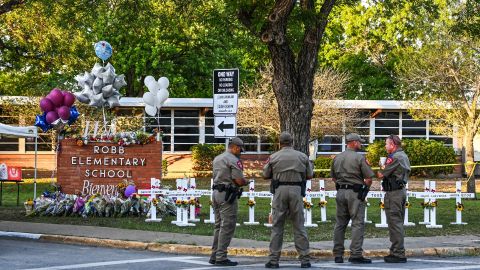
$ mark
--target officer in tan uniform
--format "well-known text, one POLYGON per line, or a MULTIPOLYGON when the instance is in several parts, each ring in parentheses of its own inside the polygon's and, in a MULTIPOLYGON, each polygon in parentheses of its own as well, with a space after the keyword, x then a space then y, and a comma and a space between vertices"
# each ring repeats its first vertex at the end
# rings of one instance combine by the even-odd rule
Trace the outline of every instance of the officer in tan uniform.
POLYGON ((265 264, 265 268, 279 268, 279 260, 282 248, 284 228, 284 223, 288 217, 293 223, 295 247, 300 255, 301 264, 301 268, 311 268, 309 252, 309 243, 306 230, 304 226, 303 199, 302 198, 302 183, 304 188, 305 180, 313 178, 313 168, 308 158, 304 153, 297 151, 292 148, 293 137, 287 132, 282 132, 279 139, 281 150, 271 155, 263 170, 263 177, 266 179, 271 179, 274 190, 274 195, 272 203, 273 217, 273 223, 271 236, 269 262, 265 264))
POLYGON ((384 166, 382 166, 382 170, 377 173, 378 178, 382 179, 382 186, 385 192, 384 203, 388 226, 391 245, 389 255, 384 257, 385 263, 406 263, 407 259, 405 255, 404 238, 405 237, 404 226, 406 195, 405 185, 407 184, 409 175, 411 170, 409 159, 401 147, 401 139, 396 135, 390 135, 385 142, 385 146, 388 156, 384 166))
POLYGON ((335 157, 331 169, 331 176, 335 182, 337 191, 336 200, 336 223, 334 229, 334 244, 333 253, 335 257, 335 263, 343 263, 345 232, 348 224, 351 219, 352 237, 350 247, 350 255, 349 262, 359 264, 371 263, 370 259, 363 257, 364 223, 365 207, 366 205, 365 198, 360 196, 364 191, 368 192, 368 188, 371 184, 374 173, 366 161, 365 157, 357 152, 361 147, 361 143, 365 141, 356 133, 346 135, 347 149, 343 152, 335 157))
POLYGON ((227 151, 217 156, 213 162, 213 205, 215 216, 214 238, 212 246, 212 254, 208 263, 221 266, 235 266, 239 263, 227 259, 227 250, 235 231, 238 207, 237 199, 241 196, 242 189, 238 188, 247 184, 243 174, 243 166, 240 158, 240 153, 244 151, 243 142, 240 138, 236 137, 229 142, 227 151))

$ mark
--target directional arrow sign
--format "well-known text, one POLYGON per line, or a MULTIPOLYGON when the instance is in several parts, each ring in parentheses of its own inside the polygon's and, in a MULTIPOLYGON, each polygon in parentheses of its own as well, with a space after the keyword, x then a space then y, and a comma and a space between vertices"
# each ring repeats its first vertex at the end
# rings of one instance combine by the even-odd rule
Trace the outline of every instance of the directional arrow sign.
POLYGON ((232 129, 234 128, 234 124, 225 124, 225 123, 223 120, 218 126, 219 129, 223 132, 224 132, 224 129, 232 129))
POLYGON ((214 135, 215 133, 215 138, 232 138, 236 136, 236 116, 234 115, 221 115, 223 116, 216 115, 214 119, 215 130, 214 135))

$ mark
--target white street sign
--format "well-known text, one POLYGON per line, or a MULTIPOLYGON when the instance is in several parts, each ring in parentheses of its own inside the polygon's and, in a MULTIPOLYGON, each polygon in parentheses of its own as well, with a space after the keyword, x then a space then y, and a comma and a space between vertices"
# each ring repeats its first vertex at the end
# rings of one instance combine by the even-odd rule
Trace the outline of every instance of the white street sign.
POLYGON ((217 69, 213 71, 213 111, 214 115, 221 114, 236 114, 238 109, 238 100, 239 78, 239 69, 217 69))
POLYGON ((214 132, 215 138, 231 138, 236 137, 236 116, 234 115, 224 115, 222 116, 215 116, 214 121, 214 132))

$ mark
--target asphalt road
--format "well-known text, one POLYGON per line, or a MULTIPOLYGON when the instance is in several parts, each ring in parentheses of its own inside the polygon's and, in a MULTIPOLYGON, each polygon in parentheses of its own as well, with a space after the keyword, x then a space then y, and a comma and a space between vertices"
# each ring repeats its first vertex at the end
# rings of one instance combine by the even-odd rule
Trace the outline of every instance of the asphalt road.
MULTIPOLYGON (((153 269, 183 269, 188 270, 215 269, 223 269, 208 264, 208 256, 174 255, 147 251, 112 249, 41 242, 37 240, 27 240, 12 238, 0 238, 0 269, 16 270, 21 269, 25 270, 56 269, 109 269, 113 270, 128 269, 138 270, 153 269)), ((411 269, 415 270, 426 269, 458 270, 469 269, 480 269, 480 257, 473 257, 423 258, 409 258, 408 264, 385 264, 381 259, 374 259, 373 264, 356 266, 349 263, 337 264, 330 261, 313 261, 313 268, 328 269, 367 269, 371 270, 392 269, 411 269)), ((236 258, 231 258, 241 263, 233 269, 264 269, 265 258, 254 258, 244 257, 236 258)), ((280 263, 280 269, 299 269, 299 263, 294 261, 285 261, 280 263)))

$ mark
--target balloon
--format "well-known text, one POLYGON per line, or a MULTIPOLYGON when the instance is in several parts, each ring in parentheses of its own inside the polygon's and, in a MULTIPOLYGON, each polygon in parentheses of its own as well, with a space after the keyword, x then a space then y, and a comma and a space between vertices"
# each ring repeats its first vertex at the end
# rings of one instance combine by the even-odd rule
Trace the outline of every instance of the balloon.
POLYGON ((164 77, 160 77, 162 78, 159 78, 158 83, 160 86, 160 88, 168 88, 169 84, 169 82, 168 78, 164 77))
POLYGON ((155 106, 145 105, 145 111, 148 115, 152 116, 156 116, 157 112, 157 108, 155 106))
POLYGON ((79 117, 79 113, 76 107, 74 106, 73 105, 70 109, 70 118, 68 120, 68 124, 70 125, 74 123, 77 119, 79 117))
POLYGON ((58 109, 58 116, 63 120, 68 120, 70 117, 70 108, 66 106, 63 106, 58 109))
POLYGON ((127 197, 129 197, 136 191, 135 186, 131 185, 130 185, 126 187, 124 194, 127 197))
POLYGON ((43 132, 47 132, 49 130, 49 126, 46 122, 45 116, 45 112, 43 115, 36 115, 35 123, 34 125, 41 128, 43 132))
POLYGON ((153 106, 155 106, 156 102, 156 98, 154 94, 151 92, 146 92, 145 94, 144 92, 143 99, 146 105, 147 104, 153 106))
POLYGON ((58 112, 53 111, 49 111, 51 112, 46 113, 46 117, 45 118, 47 123, 50 124, 54 122, 55 120, 59 119, 59 117, 57 113, 58 112))
POLYGON ((85 72, 85 75, 78 75, 74 78, 78 82, 77 84, 83 89, 79 92, 75 92, 74 95, 80 102, 88 104, 90 106, 100 108, 106 106, 112 108, 120 105, 119 100, 121 96, 119 92, 120 88, 126 85, 124 75, 116 75, 114 67, 110 64, 103 68, 100 64, 96 63, 92 69, 91 73, 85 72))
POLYGON ((45 97, 40 100, 40 107, 43 112, 48 112, 54 110, 54 105, 51 100, 45 97))
POLYGON ((111 57, 112 53, 112 48, 110 44, 108 42, 104 41, 99 41, 101 42, 97 42, 94 47, 95 48, 95 52, 97 56, 98 57, 104 61, 111 57))
POLYGON ((169 97, 169 93, 166 89, 161 89, 157 94, 155 107, 160 108, 163 104, 168 98, 169 97))
POLYGON ((154 77, 152 76, 147 76, 146 78, 145 76, 144 83, 147 87, 148 88, 154 83, 156 83, 156 81, 154 77))
POLYGON ((75 100, 75 96, 72 93, 64 91, 63 94, 64 95, 63 100, 63 105, 69 107, 70 107, 74 104, 75 100))
POLYGON ((59 119, 56 120, 51 123, 51 125, 54 129, 58 131, 62 131, 64 127, 67 123, 69 121, 63 120, 59 118, 59 119))
POLYGON ((63 105, 63 95, 62 91, 56 88, 54 88, 47 97, 50 99, 54 106, 59 107, 63 105))

